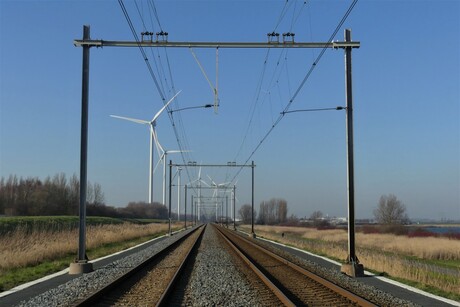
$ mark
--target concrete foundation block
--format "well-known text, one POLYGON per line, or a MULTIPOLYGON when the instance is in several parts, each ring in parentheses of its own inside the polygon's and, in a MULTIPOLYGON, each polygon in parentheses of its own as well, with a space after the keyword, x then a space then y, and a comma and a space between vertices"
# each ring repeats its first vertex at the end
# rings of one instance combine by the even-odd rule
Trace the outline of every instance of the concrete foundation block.
POLYGON ((364 277, 364 268, 362 264, 352 263, 345 263, 347 264, 342 264, 341 268, 341 272, 349 276, 354 277, 364 277))
POLYGON ((75 275, 80 274, 89 273, 93 271, 93 264, 86 261, 76 261, 78 262, 71 263, 69 269, 69 274, 71 275, 75 275))

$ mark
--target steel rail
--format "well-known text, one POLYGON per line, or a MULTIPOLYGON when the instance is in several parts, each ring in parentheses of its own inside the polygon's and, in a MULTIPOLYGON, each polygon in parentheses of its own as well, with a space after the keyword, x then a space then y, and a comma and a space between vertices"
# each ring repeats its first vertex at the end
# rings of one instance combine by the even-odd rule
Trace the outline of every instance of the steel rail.
MULTIPOLYGON (((204 229, 203 224, 177 241, 170 245, 151 257, 145 260, 137 266, 131 269, 124 274, 120 276, 113 281, 102 288, 84 298, 79 300, 70 306, 77 307, 86 306, 90 307, 95 305, 99 301, 106 295, 121 285, 130 278, 145 268, 153 261, 161 258, 168 254, 171 249, 176 247, 196 231, 201 231, 201 234, 197 237, 200 237, 203 233, 204 229)), ((194 248, 197 241, 195 241, 192 249, 194 248)))
MULTIPOLYGON (((355 303, 361 306, 367 307, 376 306, 376 305, 362 297, 355 294, 335 284, 330 281, 315 274, 311 272, 272 252, 264 248, 248 239, 241 236, 238 236, 238 238, 244 241, 252 246, 256 248, 261 252, 266 254, 272 257, 300 273, 315 281, 337 293, 355 303)), ((224 230, 234 236, 238 235, 232 233, 228 230, 224 230)))
POLYGON ((222 237, 228 244, 237 254, 253 271, 262 281, 280 300, 285 306, 296 306, 270 279, 253 264, 251 260, 245 256, 235 244, 221 231, 220 227, 215 227, 222 236, 222 237))
POLYGON ((167 286, 156 305, 157 306, 166 306, 169 298, 169 296, 172 292, 173 289, 179 278, 178 278, 182 272, 185 267, 185 265, 188 261, 192 252, 197 246, 197 244, 202 236, 206 227, 206 226, 202 227, 200 235, 195 239, 192 246, 189 250, 181 263, 179 267, 170 281, 167 286))

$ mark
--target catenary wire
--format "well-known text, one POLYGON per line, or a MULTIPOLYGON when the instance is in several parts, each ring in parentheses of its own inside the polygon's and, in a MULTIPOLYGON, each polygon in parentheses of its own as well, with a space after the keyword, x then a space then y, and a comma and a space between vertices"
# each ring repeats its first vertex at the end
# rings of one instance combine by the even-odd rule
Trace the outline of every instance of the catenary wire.
MULTIPOLYGON (((240 155, 242 151, 247 139, 249 135, 249 132, 253 124, 254 117, 256 109, 260 99, 260 94, 265 76, 270 53, 271 49, 268 49, 265 56, 261 73, 257 84, 253 102, 251 106, 249 114, 250 114, 248 123, 238 150, 232 161, 236 161, 240 155)), ((276 32, 278 27, 286 15, 292 3, 286 0, 284 6, 281 11, 275 26, 273 29, 273 33, 276 32)), ((268 88, 270 89, 272 86, 274 78, 276 74, 276 70, 279 66, 280 60, 286 49, 283 48, 278 59, 275 70, 272 75, 271 79, 270 79, 268 88)), ((305 0, 302 8, 296 18, 291 21, 291 25, 290 32, 300 15, 307 2, 305 0)), ((228 179, 228 171, 225 178, 228 179)), ((293 15, 295 17, 295 7, 293 15)), ((237 177, 235 176, 232 181, 237 177)), ((281 75, 282 68, 280 72, 281 75)), ((279 77, 277 81, 278 83, 279 77)), ((273 118, 272 121, 273 124, 273 118)))
MULTIPOLYGON (((280 114, 274 124, 270 127, 266 133, 258 143, 243 164, 244 166, 240 167, 234 176, 231 181, 234 181, 243 169, 248 163, 264 142, 275 128, 284 117, 284 114, 287 112, 297 96, 307 81, 319 62, 323 55, 327 49, 325 45, 311 66, 309 70, 297 89, 287 104, 284 109, 280 114)), ((350 6, 333 32, 329 38, 328 42, 333 41, 333 40, 355 6, 358 0, 353 0, 350 6)))
POLYGON ((160 96, 164 103, 165 103, 165 99, 164 94, 161 89, 157 79, 154 73, 144 49, 141 45, 139 39, 128 13, 125 6, 123 2, 123 0, 118 0, 118 2, 128 23, 129 26, 138 46, 142 56, 148 68, 150 74, 160 95, 160 96))
MULTIPOLYGON (((166 103, 165 95, 164 91, 158 81, 151 66, 147 56, 144 49, 140 44, 139 38, 132 22, 128 12, 122 0, 118 0, 119 4, 127 21, 133 35, 137 43, 142 56, 150 74, 154 82, 158 92, 164 104, 166 103)), ((180 150, 183 151, 183 147, 181 143, 178 131, 174 122, 174 119, 169 111, 168 114, 178 143, 178 145, 180 150)), ((161 29, 161 25, 159 21, 157 12, 153 2, 153 4, 155 15, 159 24, 161 29)), ((189 181, 191 177, 189 173, 188 168, 186 168, 189 181)), ((182 158, 185 165, 185 159, 182 153, 182 158)), ((169 110, 171 109, 168 107, 169 110)))

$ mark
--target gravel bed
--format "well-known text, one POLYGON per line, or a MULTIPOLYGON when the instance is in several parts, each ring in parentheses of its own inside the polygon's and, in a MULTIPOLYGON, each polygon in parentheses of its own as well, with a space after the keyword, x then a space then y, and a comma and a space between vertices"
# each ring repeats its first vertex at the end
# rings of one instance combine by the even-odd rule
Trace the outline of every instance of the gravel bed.
POLYGON ((178 233, 135 254, 128 256, 87 274, 83 274, 72 280, 55 288, 45 292, 27 301, 20 302, 17 306, 45 306, 49 307, 56 306, 69 306, 93 292, 102 288, 123 274, 155 254, 156 254, 191 231, 191 229, 178 233))
POLYGON ((204 233, 203 237, 193 268, 191 275, 186 287, 184 298, 180 304, 184 306, 268 306, 267 302, 264 302, 259 289, 255 288, 238 267, 237 263, 224 246, 222 239, 219 239, 215 229, 208 224, 204 233))

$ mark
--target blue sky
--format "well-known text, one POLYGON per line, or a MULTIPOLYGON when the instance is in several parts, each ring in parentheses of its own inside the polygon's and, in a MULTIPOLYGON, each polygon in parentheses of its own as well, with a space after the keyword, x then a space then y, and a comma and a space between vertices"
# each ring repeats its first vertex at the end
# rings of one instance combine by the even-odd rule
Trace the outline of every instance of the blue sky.
MULTIPOLYGON (((460 3, 456 1, 359 1, 335 39, 343 41, 343 28, 352 28, 352 39, 361 42, 361 48, 353 50, 353 72, 355 151, 356 217, 371 217, 381 195, 393 193, 404 203, 410 218, 460 219, 460 3)), ((2 1, 0 7, 0 176, 6 177, 10 174, 43 178, 61 172, 71 175, 79 172, 82 49, 73 45, 73 40, 81 38, 83 24, 91 25, 91 38, 110 40, 134 40, 117 1, 2 1)), ((219 49, 219 108, 217 116, 211 109, 189 110, 174 114, 183 148, 193 151, 185 155, 186 160, 210 163, 245 162, 299 86, 320 50, 270 50, 266 60, 267 50, 219 49)), ((162 107, 162 100, 137 48, 91 48, 88 180, 102 184, 108 205, 123 206, 130 201, 148 200, 148 132, 146 127, 110 118, 110 114, 149 119, 162 107)), ((287 199, 290 213, 307 217, 316 209, 333 216, 346 216, 346 176, 345 115, 343 111, 288 113, 251 158, 256 164, 256 210, 261 201, 274 197, 287 199)), ((328 39, 352 1, 290 1, 265 1, 154 1, 162 29, 169 33, 169 41, 265 41, 267 32, 295 32, 296 41, 324 41, 328 39), (286 13, 277 26, 280 14, 285 6, 286 13)), ((166 97, 172 97, 169 66, 175 89, 183 91, 173 105, 173 109, 210 103, 213 99, 211 89, 189 50, 185 49, 146 50, 157 78, 163 82, 166 97)), ((311 76, 292 104, 291 109, 325 108, 345 105, 343 50, 327 50, 311 76)), ((160 29, 147 1, 124 1, 137 33, 144 31, 141 16, 149 31, 156 32, 160 29)), ((158 121, 157 131, 161 144, 168 149, 179 148, 170 121, 165 113, 158 121)), ((216 55, 215 50, 194 49, 210 80, 215 83, 216 55)), ((237 194, 239 205, 250 202, 250 169, 245 169, 238 175, 237 194)), ((203 177, 209 174, 217 182, 227 181, 235 175, 234 169, 202 169, 203 177)), ((155 175, 154 200, 161 200, 161 168, 155 175)), ((198 169, 189 169, 190 179, 196 179, 198 169)), ((170 156, 174 162, 182 162, 179 156, 170 156)))

